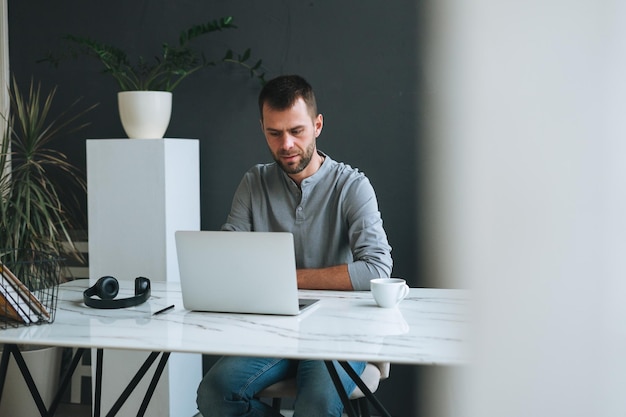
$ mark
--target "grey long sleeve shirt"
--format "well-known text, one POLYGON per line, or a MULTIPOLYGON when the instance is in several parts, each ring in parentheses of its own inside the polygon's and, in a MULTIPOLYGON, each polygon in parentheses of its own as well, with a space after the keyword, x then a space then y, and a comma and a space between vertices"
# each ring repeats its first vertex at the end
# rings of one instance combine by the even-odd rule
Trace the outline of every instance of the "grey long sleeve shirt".
POLYGON ((369 279, 390 276, 392 268, 391 248, 387 239, 374 190, 366 176, 358 170, 326 157, 319 170, 298 187, 276 163, 255 165, 245 174, 235 193, 230 213, 221 230, 272 232, 288 232, 293 233, 297 268, 320 268, 346 264, 354 290, 369 290, 369 279))

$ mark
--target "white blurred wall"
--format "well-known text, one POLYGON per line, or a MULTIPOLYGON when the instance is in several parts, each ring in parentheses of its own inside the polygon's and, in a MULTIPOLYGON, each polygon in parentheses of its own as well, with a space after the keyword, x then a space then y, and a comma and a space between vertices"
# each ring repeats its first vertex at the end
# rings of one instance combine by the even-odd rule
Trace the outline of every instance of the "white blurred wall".
POLYGON ((429 271, 431 285, 471 287, 475 296, 473 338, 474 360, 467 373, 454 369, 432 372, 436 377, 426 386, 432 405, 427 416, 484 417, 625 416, 626 412, 626 6, 625 0, 430 0, 427 9, 426 66, 427 156, 426 178, 428 213, 424 219, 431 249, 429 271))

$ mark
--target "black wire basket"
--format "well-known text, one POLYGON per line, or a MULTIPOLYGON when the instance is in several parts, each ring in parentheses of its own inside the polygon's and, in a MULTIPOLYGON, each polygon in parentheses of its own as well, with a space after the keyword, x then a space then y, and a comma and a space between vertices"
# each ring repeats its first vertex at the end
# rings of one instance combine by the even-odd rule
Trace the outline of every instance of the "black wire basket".
POLYGON ((0 329, 14 327, 52 323, 55 319, 59 285, 61 278, 62 263, 63 259, 56 255, 24 249, 6 249, 0 251, 0 329))

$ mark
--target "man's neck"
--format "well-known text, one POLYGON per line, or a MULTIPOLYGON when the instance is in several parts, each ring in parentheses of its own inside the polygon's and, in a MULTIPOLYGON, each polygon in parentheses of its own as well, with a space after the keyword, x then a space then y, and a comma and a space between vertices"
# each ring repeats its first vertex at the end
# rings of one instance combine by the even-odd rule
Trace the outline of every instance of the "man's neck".
POLYGON ((306 179, 317 173, 325 160, 325 156, 316 150, 313 157, 305 170, 297 174, 292 175, 288 174, 288 175, 294 182, 298 187, 301 187, 301 182, 306 179), (306 174, 303 173, 306 171, 306 174))

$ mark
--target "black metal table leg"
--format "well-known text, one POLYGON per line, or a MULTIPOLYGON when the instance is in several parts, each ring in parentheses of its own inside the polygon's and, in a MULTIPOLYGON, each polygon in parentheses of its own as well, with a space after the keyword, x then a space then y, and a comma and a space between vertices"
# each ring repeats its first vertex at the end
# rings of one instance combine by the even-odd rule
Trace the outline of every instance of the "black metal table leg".
MULTIPOLYGON (((106 417, 113 417, 119 412, 123 405, 128 399, 132 393, 159 355, 162 355, 156 370, 141 406, 138 416, 142 416, 145 412, 169 357, 170 352, 152 352, 144 362, 137 372, 106 415, 106 417)), ((98 407, 94 412, 95 416, 99 417, 101 404, 102 376, 102 350, 98 348, 98 353, 96 374, 96 403, 98 407)))
POLYGON ((95 384, 94 412, 94 417, 100 417, 101 401, 102 385, 103 349, 97 349, 96 367, 95 384))
POLYGON ((382 404, 369 389, 365 384, 360 377, 348 363, 344 361, 339 361, 340 364, 361 390, 365 395, 365 396, 381 414, 381 416, 386 417, 392 417, 382 404))
POLYGON ((61 380, 58 390, 48 411, 48 416, 53 416, 55 413, 59 405, 63 395, 65 391, 69 385, 71 378, 75 371, 82 357, 90 351, 85 348, 78 348, 74 354, 69 366, 61 380))
POLYGON ((106 415, 106 417, 111 417, 115 416, 132 393, 132 392, 146 373, 149 368, 156 359, 160 353, 157 352, 152 352, 148 357, 127 386, 118 399, 114 404, 110 411, 106 415))
POLYGON ((335 368, 333 361, 324 361, 332 380, 339 395, 344 405, 344 412, 350 417, 357 417, 351 403, 338 375, 337 371, 335 368))
MULTIPOLYGON (((41 417, 52 417, 56 411, 61 399, 80 360, 90 350, 85 348, 79 348, 73 357, 68 369, 62 379, 58 390, 49 410, 46 407, 20 351, 15 344, 5 344, 0 363, 0 400, 1 400, 10 358, 13 355, 40 413, 41 417)), ((152 352, 145 361, 122 393, 106 416, 111 417, 116 415, 160 354, 161 357, 139 410, 138 417, 142 417, 144 415, 171 353, 167 352, 152 352)), ((102 397, 103 349, 97 348, 95 384, 94 417, 100 417, 101 411, 102 397)))
POLYGON ((170 352, 163 352, 160 360, 147 391, 138 413, 137 417, 143 417, 147 409, 149 403, 155 390, 161 375, 164 369, 170 355, 170 352))
POLYGON ((6 375, 8 370, 8 366, 10 358, 10 352, 5 348, 3 351, 2 356, 0 362, 0 402, 1 402, 4 385, 6 379, 6 375))
POLYGON ((25 381, 33 399, 40 413, 41 417, 48 417, 48 412, 41 396, 38 390, 30 372, 27 366, 21 353, 16 345, 11 344, 9 345, 5 345, 5 349, 8 349, 13 355, 25 381))

